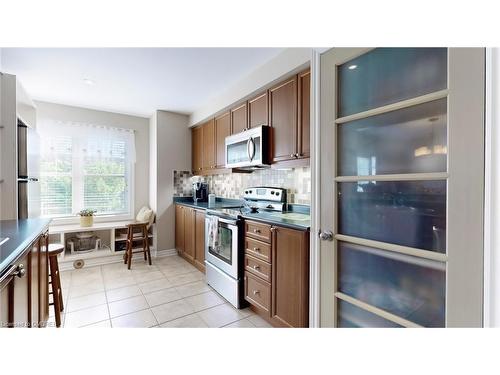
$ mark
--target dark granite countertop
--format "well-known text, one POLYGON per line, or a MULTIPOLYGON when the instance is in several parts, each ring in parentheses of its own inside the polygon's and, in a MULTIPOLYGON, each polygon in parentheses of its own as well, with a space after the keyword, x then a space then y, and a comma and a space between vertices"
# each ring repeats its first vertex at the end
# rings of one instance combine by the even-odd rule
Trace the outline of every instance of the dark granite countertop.
MULTIPOLYGON (((302 205, 289 204, 287 211, 282 213, 271 211, 261 211, 257 213, 247 213, 243 212, 240 216, 244 219, 259 221, 299 230, 310 230, 310 207, 302 205)), ((202 202, 194 203, 191 197, 174 197, 174 203, 205 210, 208 209, 208 202, 202 202)), ((233 205, 233 207, 242 205, 244 201, 236 199, 216 198, 216 204, 209 209, 219 209, 233 205)))
POLYGON ((29 247, 34 240, 47 229, 51 219, 34 218, 29 219, 13 220, 0 220, 0 243, 6 238, 9 239, 0 245, 0 275, 2 275, 22 254, 25 249, 29 247))

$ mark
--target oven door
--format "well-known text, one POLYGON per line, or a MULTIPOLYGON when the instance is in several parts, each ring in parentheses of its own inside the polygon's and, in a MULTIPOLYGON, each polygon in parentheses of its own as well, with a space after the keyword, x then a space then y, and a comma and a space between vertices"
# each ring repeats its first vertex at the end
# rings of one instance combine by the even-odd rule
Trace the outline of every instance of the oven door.
POLYGON ((217 248, 213 248, 210 244, 209 237, 209 222, 206 218, 205 225, 205 259, 219 269, 235 279, 238 279, 238 227, 236 221, 219 218, 218 225, 218 244, 217 248))

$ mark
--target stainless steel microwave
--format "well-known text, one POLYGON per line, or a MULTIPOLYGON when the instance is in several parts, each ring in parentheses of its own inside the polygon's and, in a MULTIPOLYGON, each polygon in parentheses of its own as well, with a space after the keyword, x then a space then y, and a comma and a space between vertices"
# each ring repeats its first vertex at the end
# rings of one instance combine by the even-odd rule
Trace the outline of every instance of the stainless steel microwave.
POLYGON ((271 130, 269 126, 265 125, 254 128, 229 136, 225 138, 225 164, 226 168, 253 169, 265 168, 270 166, 270 140, 271 130))

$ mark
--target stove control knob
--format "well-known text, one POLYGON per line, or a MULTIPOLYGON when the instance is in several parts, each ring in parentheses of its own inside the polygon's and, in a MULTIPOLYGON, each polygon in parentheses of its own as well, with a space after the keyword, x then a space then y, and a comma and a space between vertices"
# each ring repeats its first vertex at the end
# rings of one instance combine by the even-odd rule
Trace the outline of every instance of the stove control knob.
POLYGON ((274 195, 275 193, 275 191, 271 191, 271 195, 274 195))
POLYGON ((278 192, 274 193, 278 196, 281 194, 278 192))
POLYGON ((245 191, 245 194, 248 194, 248 191, 245 191))

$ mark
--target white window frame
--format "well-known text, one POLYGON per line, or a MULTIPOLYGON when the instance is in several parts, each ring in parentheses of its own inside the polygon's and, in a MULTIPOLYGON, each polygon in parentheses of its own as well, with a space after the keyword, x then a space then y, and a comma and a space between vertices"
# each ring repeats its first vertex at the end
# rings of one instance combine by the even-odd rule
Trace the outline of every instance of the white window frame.
MULTIPOLYGON (((126 170, 128 173, 128 180, 127 184, 128 189, 129 213, 113 214, 102 214, 96 213, 94 216, 94 222, 103 222, 126 221, 133 220, 135 217, 135 162, 129 160, 126 164, 126 170)), ((83 173, 76 173, 75 170, 83 168, 81 161, 73 153, 71 174, 72 182, 72 209, 75 213, 82 209, 80 206, 83 201, 83 184, 82 179, 84 175, 83 173)), ((51 225, 65 225, 76 224, 80 222, 80 217, 77 215, 72 215, 68 216, 44 216, 51 219, 52 219, 51 225)))

